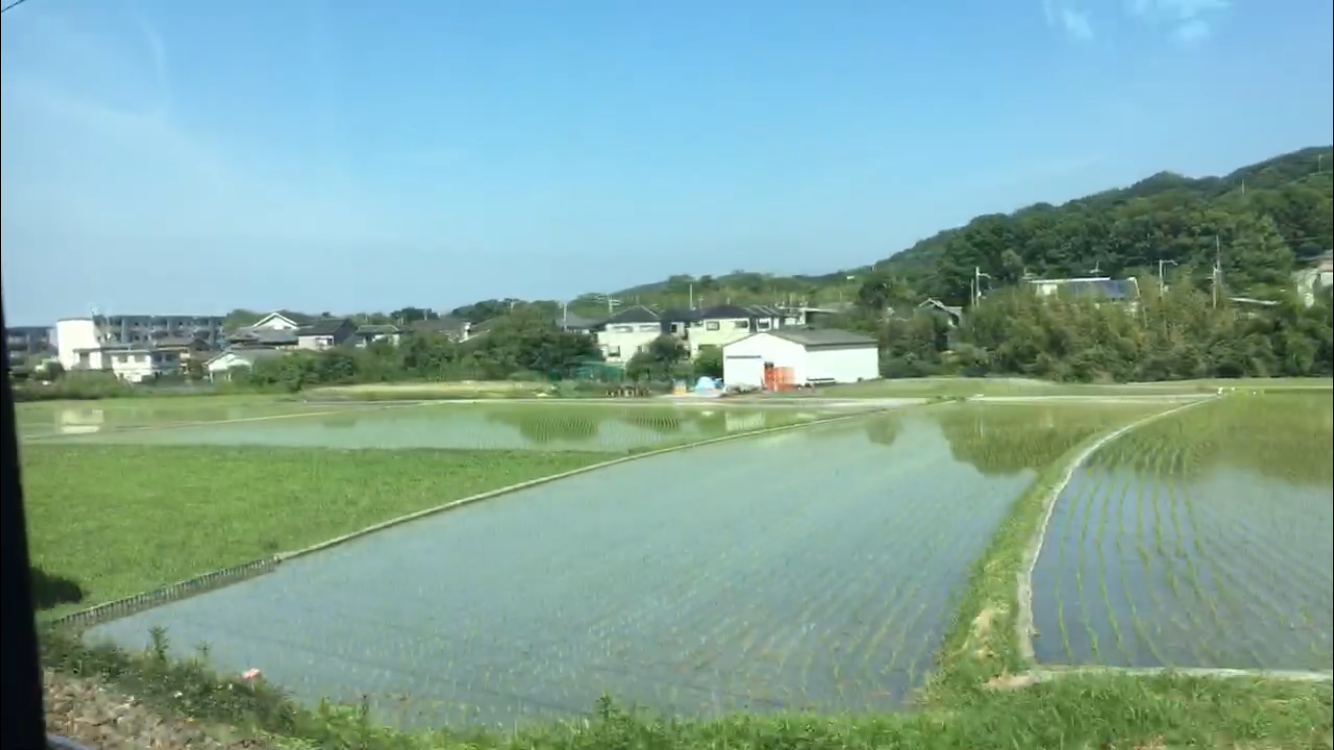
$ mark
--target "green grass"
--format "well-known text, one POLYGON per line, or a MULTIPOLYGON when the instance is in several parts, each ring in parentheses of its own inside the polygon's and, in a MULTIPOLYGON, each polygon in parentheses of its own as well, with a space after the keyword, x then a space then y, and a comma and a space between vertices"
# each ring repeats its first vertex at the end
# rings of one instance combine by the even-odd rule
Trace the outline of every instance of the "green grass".
POLYGON ((995 396, 1011 397, 1040 396, 1132 396, 1212 393, 1222 388, 1277 390, 1282 389, 1332 389, 1334 382, 1327 378, 1258 379, 1223 380, 1219 379, 1119 384, 1058 383, 1016 378, 965 378, 938 377, 932 378, 883 380, 829 386, 807 391, 792 391, 782 395, 789 397, 860 398, 995 396))
POLYGON ((607 460, 608 454, 585 452, 396 450, 343 451, 323 449, 115 445, 95 446, 29 444, 22 447, 22 473, 33 563, 53 579, 71 581, 84 591, 80 601, 58 604, 44 614, 52 616, 149 590, 213 570, 308 546, 376 523, 475 494, 607 460))
POLYGON ((169 661, 164 636, 143 653, 82 645, 65 634, 50 634, 43 638, 44 663, 65 673, 99 677, 161 709, 205 722, 222 723, 268 738, 269 746, 293 750, 675 750, 1082 750, 1160 750, 1192 748, 1222 750, 1306 750, 1331 746, 1331 691, 1329 685, 1296 685, 1245 679, 1223 681, 1177 676, 1074 676, 1022 690, 966 693, 952 700, 909 713, 862 716, 799 714, 757 715, 740 713, 704 720, 670 721, 602 701, 587 720, 552 722, 507 735, 446 730, 407 734, 372 724, 359 707, 327 705, 307 710, 285 699, 276 687, 212 673, 203 660, 169 661))

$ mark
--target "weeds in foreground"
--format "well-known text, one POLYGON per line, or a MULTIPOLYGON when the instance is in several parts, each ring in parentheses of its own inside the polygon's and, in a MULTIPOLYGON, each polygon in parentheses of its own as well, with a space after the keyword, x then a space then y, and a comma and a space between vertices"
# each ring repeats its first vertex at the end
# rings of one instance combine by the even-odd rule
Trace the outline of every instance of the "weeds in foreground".
POLYGON ((42 637, 43 659, 49 667, 68 674, 99 679, 170 713, 204 722, 223 723, 269 739, 269 744, 291 750, 707 750, 961 750, 1041 750, 1045 748, 1328 748, 1331 729, 1331 687, 1162 675, 1145 679, 1121 675, 1075 676, 1022 690, 960 694, 948 708, 889 715, 737 714, 709 720, 672 720, 601 698, 585 718, 529 726, 506 735, 470 732, 405 733, 377 725, 366 705, 323 704, 307 709, 261 679, 219 675, 208 668, 203 655, 177 662, 168 658, 168 633, 155 631, 145 652, 133 653, 110 646, 83 644, 74 633, 51 631, 42 637))

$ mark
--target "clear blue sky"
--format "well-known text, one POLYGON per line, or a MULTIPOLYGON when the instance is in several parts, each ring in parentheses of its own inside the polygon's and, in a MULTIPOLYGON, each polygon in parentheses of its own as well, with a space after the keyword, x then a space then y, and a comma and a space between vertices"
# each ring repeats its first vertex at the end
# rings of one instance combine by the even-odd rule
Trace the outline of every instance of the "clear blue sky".
POLYGON ((1195 175, 1217 173, 1285 151, 1334 141, 1333 17, 1329 0, 673 0, 382 0, 30 0, 2 17, 3 281, 11 323, 41 323, 98 309, 124 313, 223 312, 234 307, 359 311, 412 304, 447 308, 488 296, 559 298, 686 273, 825 272, 872 262, 969 217, 1125 184, 1164 168, 1195 175))

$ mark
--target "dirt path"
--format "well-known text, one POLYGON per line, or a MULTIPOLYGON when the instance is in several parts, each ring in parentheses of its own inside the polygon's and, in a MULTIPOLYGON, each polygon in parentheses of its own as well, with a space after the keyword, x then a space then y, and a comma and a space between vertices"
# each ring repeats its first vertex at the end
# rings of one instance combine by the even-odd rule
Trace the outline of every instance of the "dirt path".
POLYGON ((176 717, 164 717, 130 696, 120 694, 93 681, 65 676, 47 670, 44 675, 47 732, 74 741, 90 750, 277 750, 277 746, 265 741, 239 737, 232 730, 204 725, 176 717))

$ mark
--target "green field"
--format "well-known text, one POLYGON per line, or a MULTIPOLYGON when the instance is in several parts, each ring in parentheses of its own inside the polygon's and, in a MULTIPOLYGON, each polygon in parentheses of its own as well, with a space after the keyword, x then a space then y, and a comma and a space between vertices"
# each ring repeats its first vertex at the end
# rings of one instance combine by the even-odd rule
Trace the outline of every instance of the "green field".
POLYGON ((1093 455, 1060 496, 1034 576, 1038 659, 1048 663, 1329 671, 1334 655, 1331 620, 1334 544, 1334 450, 1330 435, 1334 402, 1328 392, 1227 396, 1122 436, 1093 455))
MULTIPOLYGON (((608 710, 590 724, 549 723, 460 744, 457 736, 380 728, 347 711, 310 714, 274 695, 183 667, 47 637, 47 661, 64 669, 110 670, 125 688, 174 710, 277 732, 280 748, 788 748, 1328 748, 1331 721, 1329 685, 1081 675, 1015 692, 982 687, 1009 684, 1028 668, 1013 636, 1023 552, 1043 517, 1044 495, 1080 445, 1171 405, 1139 403, 950 404, 740 441, 625 465, 636 472, 586 474, 581 484, 556 483, 552 492, 493 501, 421 522, 338 549, 339 560, 377 543, 382 574, 324 569, 319 556, 297 560, 333 588, 284 584, 299 566, 178 603, 196 608, 169 623, 179 657, 199 638, 215 642, 213 662, 233 673, 265 643, 277 677, 282 654, 308 653, 312 615, 326 649, 349 637, 387 661, 347 683, 332 652, 278 682, 303 696, 332 695, 345 701, 376 690, 375 716, 384 721, 394 658, 420 660, 438 648, 412 636, 411 613, 432 602, 459 605, 429 630, 435 639, 454 633, 447 672, 482 697, 501 687, 570 691, 558 700, 565 714, 596 697, 575 677, 591 667, 619 697, 704 718, 661 724, 608 710), (904 686, 924 683, 915 712, 842 719, 787 711, 902 708, 904 686), (356 591, 376 597, 375 618, 332 602, 356 591), (217 604, 269 585, 272 605, 217 604), (559 611, 569 611, 584 630, 563 634, 559 611), (427 582, 406 575, 415 565, 434 571, 427 582), (696 695, 700 680, 728 691, 696 695), (209 622, 233 621, 211 637, 209 622), (877 678, 894 689, 877 697, 877 678)), ((832 412, 821 407, 599 406, 566 403, 334 407, 268 399, 174 399, 151 403, 24 405, 22 456, 33 548, 49 616, 331 537, 469 494, 653 448, 817 419, 832 412), (81 425, 63 410, 102 415, 81 425)), ((1100 453, 1090 467, 1137 439, 1167 450, 1182 443, 1176 417, 1140 429, 1100 453)), ((1287 396, 1234 397, 1228 407, 1324 414, 1324 431, 1308 434, 1329 458, 1328 410, 1279 406, 1287 396)), ((142 644, 150 620, 187 611, 169 604, 120 621, 120 643, 142 644)), ((428 680, 413 711, 438 716, 439 685, 428 680)), ((1189 423, 1208 434, 1260 433, 1217 420, 1189 423)), ((1267 465, 1281 460, 1257 437, 1241 450, 1267 465)), ((1272 450, 1294 454, 1291 441, 1272 450)))
POLYGON ((20 410, 22 466, 34 557, 41 574, 39 600, 48 617, 162 586, 208 571, 299 548, 400 516, 486 491, 639 452, 816 419, 826 414, 816 409, 776 409, 585 406, 577 404, 526 405, 317 406, 267 399, 184 399, 28 404, 20 410))

